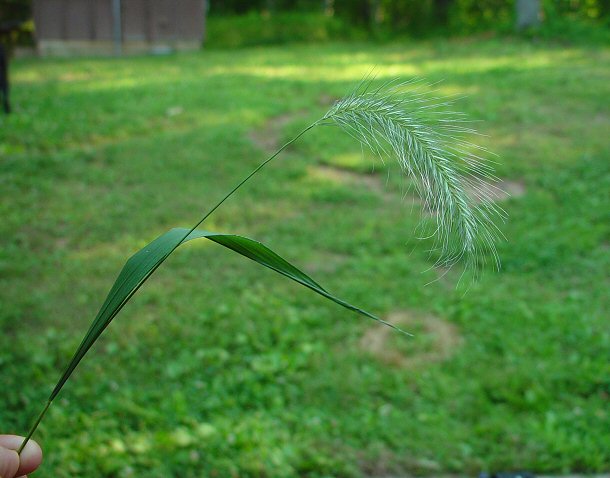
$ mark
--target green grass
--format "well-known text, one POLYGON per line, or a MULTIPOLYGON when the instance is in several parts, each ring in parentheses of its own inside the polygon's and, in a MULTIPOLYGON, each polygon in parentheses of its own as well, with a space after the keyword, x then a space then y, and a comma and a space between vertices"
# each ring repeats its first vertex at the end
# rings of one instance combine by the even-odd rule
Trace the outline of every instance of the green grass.
MULTIPOLYGON (((400 310, 416 317, 434 316, 461 336, 449 359, 410 366, 389 363, 363 349, 362 339, 375 325, 213 244, 186 246, 170 258, 112 324, 53 405, 35 438, 45 446, 46 458, 40 476, 128 476, 353 477, 405 472, 475 472, 481 469, 530 469, 541 473, 610 470, 610 333, 608 323, 610 131, 610 49, 510 42, 460 40, 375 46, 365 45, 296 46, 143 58, 16 61, 12 65, 14 116, 0 119, 1 194, 0 325, 1 432, 25 433, 91 321, 126 257, 168 228, 189 225, 267 155, 250 137, 278 115, 277 140, 286 140, 324 112, 329 99, 343 95, 375 65, 380 78, 424 76, 443 93, 467 94, 457 105, 480 122, 481 143, 499 154, 498 175, 525 186, 526 194, 503 203, 511 218, 501 229, 509 240, 498 247, 504 268, 498 273, 488 272, 466 292, 455 288, 461 268, 426 286, 440 275, 427 251, 430 242, 413 239, 420 211, 400 195, 406 184, 393 165, 374 163, 336 129, 320 129, 305 137, 214 215, 205 228, 257 238, 308 272, 332 292, 385 318, 400 310), (373 174, 386 189, 367 186, 373 174)), ((415 339, 392 336, 386 345, 404 356, 430 352, 432 338, 420 321, 415 339)))

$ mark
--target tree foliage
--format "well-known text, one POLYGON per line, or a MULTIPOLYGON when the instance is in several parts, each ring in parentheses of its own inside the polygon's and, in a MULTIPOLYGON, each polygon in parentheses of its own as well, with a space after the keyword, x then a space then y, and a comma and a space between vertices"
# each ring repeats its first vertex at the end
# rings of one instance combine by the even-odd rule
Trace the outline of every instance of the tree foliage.
POLYGON ((16 44, 27 44, 32 42, 32 33, 33 27, 31 5, 31 0, 2 0, 2 6, 0 9, 0 43, 9 47, 9 49, 16 44))
MULTIPOLYGON (((394 33, 423 34, 449 32, 454 33, 473 32, 479 30, 494 30, 513 27, 514 21, 515 0, 251 0, 210 0, 210 15, 222 14, 269 13, 291 11, 302 11, 330 13, 357 27, 364 27, 372 31, 383 30, 394 33)), ((610 0, 543 0, 542 4, 543 16, 548 19, 568 17, 580 19, 610 21, 610 0)))

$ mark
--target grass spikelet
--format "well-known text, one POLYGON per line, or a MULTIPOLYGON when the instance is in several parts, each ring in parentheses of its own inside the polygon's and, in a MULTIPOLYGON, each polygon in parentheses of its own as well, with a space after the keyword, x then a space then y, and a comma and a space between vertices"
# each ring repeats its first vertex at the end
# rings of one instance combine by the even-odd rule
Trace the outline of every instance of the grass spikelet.
POLYGON ((501 234, 494 222, 497 217, 505 218, 505 212, 493 202, 494 191, 499 192, 490 162, 484 156, 489 152, 468 141, 467 137, 476 134, 463 114, 446 110, 456 99, 428 95, 421 91, 425 85, 419 82, 389 83, 372 90, 370 81, 366 80, 352 93, 334 104, 324 117, 325 122, 337 125, 382 159, 389 156, 395 157, 402 168, 414 181, 417 192, 422 199, 426 210, 432 213, 435 219, 435 226, 430 236, 434 237, 434 250, 439 256, 436 265, 450 266, 462 259, 476 272, 485 260, 484 250, 492 256, 495 267, 500 267, 495 245, 501 234))
POLYGON ((440 261, 450 265, 464 256, 471 264, 479 265, 481 244, 487 246, 498 263, 494 245, 498 232, 492 222, 492 216, 503 213, 489 199, 491 186, 481 182, 482 178, 489 181, 494 179, 488 163, 474 152, 482 150, 467 142, 464 136, 473 133, 460 114, 443 112, 449 101, 429 98, 415 90, 406 94, 401 91, 405 85, 388 85, 373 91, 368 91, 368 83, 334 105, 322 118, 308 126, 286 143, 239 182, 190 228, 175 228, 163 234, 130 257, 119 274, 89 329, 51 393, 46 404, 18 450, 20 454, 40 423, 50 406, 87 353, 108 326, 148 279, 180 245, 195 239, 207 239, 284 276, 347 309, 403 332, 396 326, 330 293, 310 277, 261 243, 242 236, 204 231, 198 229, 219 207, 285 149, 318 124, 335 123, 382 157, 393 154, 407 173, 418 180, 416 186, 428 209, 436 212, 436 244, 442 254, 440 261), (475 199, 468 195, 469 190, 473 190, 475 199), (455 235, 461 240, 453 241, 455 235))

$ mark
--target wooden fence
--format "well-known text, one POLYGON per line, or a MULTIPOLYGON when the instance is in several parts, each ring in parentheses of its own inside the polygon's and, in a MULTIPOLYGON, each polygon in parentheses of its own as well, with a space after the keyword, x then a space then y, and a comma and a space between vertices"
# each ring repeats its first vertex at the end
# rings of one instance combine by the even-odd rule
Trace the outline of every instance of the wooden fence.
POLYGON ((204 38, 206 4, 205 0, 34 0, 33 4, 38 52, 42 55, 107 54, 154 52, 163 52, 180 49, 193 49, 200 48, 204 38))

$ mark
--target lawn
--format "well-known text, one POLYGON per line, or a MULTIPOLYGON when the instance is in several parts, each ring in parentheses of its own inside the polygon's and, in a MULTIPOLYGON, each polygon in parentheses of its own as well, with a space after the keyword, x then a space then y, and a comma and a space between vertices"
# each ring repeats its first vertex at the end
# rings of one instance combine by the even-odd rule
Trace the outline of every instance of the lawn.
POLYGON ((448 271, 435 269, 429 240, 415 240, 421 209, 395 165, 369 157, 349 138, 329 126, 309 132, 212 216, 205 229, 242 234, 262 241, 339 296, 415 332, 414 339, 394 334, 212 243, 184 246, 161 267, 108 329, 55 402, 35 437, 47 452, 40 477, 105 476, 365 477, 407 473, 476 473, 481 470, 526 469, 541 473, 610 471, 610 337, 608 288, 610 211, 610 48, 528 43, 516 40, 458 40, 403 43, 276 47, 117 59, 17 60, 12 65, 14 115, 0 118, 1 217, 0 282, 0 326, 1 432, 26 433, 127 257, 170 227, 189 226, 274 149, 309 124, 376 66, 377 79, 425 77, 440 93, 460 95, 457 107, 479 121, 479 143, 497 153, 497 173, 514 195, 501 202, 511 218, 500 226, 508 241, 500 243, 501 271, 486 270, 477 282, 459 285, 461 264, 448 271))

